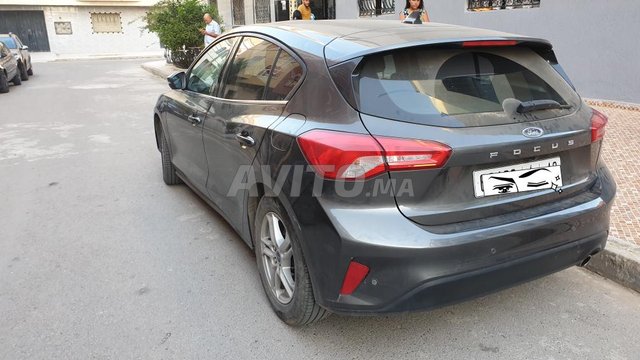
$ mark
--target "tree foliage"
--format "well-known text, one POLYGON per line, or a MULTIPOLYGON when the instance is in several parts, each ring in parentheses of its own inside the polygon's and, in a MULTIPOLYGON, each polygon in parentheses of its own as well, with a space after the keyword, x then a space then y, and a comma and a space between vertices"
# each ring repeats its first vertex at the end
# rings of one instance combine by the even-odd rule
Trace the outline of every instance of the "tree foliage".
POLYGON ((149 9, 144 18, 146 24, 145 29, 158 35, 161 45, 166 48, 172 51, 178 51, 179 49, 204 46, 203 35, 200 34, 199 29, 204 28, 203 15, 208 12, 215 21, 221 24, 222 22, 216 7, 200 3, 198 0, 162 0, 149 9))

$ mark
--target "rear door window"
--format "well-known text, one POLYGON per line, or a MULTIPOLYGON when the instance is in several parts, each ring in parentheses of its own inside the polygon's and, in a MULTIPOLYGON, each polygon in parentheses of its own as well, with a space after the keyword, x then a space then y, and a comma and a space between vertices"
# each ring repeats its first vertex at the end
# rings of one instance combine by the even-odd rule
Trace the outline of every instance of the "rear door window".
POLYGON ((262 39, 254 37, 244 37, 239 45, 236 53, 230 64, 223 89, 222 97, 227 99, 244 100, 262 100, 264 96, 266 87, 278 54, 280 49, 277 45, 262 39))
POLYGON ((302 77, 303 73, 303 68, 299 62, 285 51, 280 49, 276 64, 272 70, 271 79, 270 77, 265 96, 265 100, 285 100, 295 87, 302 77))
POLYGON ((377 54, 365 58, 355 83, 355 87, 360 109, 363 113, 395 120, 431 125, 455 127, 491 125, 518 121, 514 117, 504 113, 503 104, 508 98, 524 102, 539 100, 554 100, 564 108, 536 112, 536 118, 550 118, 575 111, 579 103, 579 97, 557 72, 541 57, 532 50, 525 48, 511 47, 488 49, 405 49, 389 53, 377 54))

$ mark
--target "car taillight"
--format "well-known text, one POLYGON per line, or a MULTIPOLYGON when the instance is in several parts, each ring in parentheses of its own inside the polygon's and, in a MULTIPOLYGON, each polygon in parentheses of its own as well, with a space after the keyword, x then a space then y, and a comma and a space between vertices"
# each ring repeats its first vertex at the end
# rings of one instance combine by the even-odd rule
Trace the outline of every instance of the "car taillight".
POLYGON ((413 170, 427 168, 437 168, 442 166, 448 159, 451 154, 451 148, 443 144, 437 142, 413 139, 405 139, 375 136, 375 138, 380 144, 384 150, 387 166, 390 171, 397 170, 413 170))
POLYGON ((471 47, 483 47, 506 46, 513 46, 517 45, 517 41, 515 40, 483 40, 479 41, 463 41, 462 46, 466 48, 471 47))
POLYGON ((351 179, 371 177, 385 171, 385 167, 382 150, 373 138, 368 135, 319 130, 314 130, 298 136, 298 142, 307 160, 311 164, 318 175, 328 179, 351 179))
POLYGON ((327 179, 341 179, 345 180, 364 179, 375 176, 385 171, 410 170, 441 167, 445 164, 451 153, 451 149, 446 145, 431 141, 375 136, 324 130, 313 130, 298 137, 298 143, 307 160, 313 167, 317 174, 327 179))
POLYGON ((605 132, 605 128, 608 121, 607 116, 594 109, 592 109, 593 112, 591 120, 591 138, 592 142, 594 142, 603 139, 605 132))

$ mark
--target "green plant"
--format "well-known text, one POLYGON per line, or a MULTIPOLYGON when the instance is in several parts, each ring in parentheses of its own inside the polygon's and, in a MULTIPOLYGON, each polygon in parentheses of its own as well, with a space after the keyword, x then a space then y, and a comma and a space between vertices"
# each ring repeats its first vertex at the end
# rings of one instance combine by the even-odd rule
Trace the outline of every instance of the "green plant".
POLYGON ((205 27, 203 20, 203 15, 208 12, 215 21, 221 24, 222 20, 216 7, 200 3, 198 0, 162 0, 150 8, 150 9, 143 18, 146 23, 145 29, 158 35, 161 45, 172 52, 177 52, 183 49, 203 46, 203 37, 198 30, 205 27))

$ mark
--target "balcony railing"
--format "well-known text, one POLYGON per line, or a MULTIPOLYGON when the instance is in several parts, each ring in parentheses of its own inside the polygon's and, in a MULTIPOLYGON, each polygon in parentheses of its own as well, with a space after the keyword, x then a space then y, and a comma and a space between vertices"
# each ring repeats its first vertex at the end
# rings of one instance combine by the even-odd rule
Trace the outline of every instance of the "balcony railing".
POLYGON ((540 0, 468 0, 468 10, 473 11, 499 10, 504 9, 531 8, 540 6, 540 0))
POLYGON ((375 16, 391 14, 395 14, 395 0, 358 0, 359 9, 359 13, 361 17, 368 16, 375 16))

